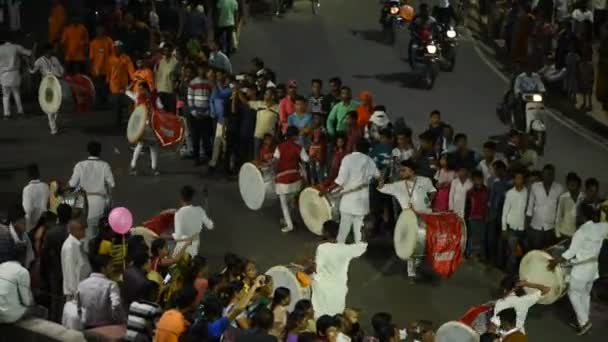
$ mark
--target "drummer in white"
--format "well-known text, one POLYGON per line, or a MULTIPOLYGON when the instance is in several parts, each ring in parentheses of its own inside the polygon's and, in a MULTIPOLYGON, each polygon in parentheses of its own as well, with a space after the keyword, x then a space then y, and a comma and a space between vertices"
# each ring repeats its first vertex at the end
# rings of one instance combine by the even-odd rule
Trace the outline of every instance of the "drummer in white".
POLYGON ((176 257, 183 249, 185 245, 186 251, 192 258, 199 253, 199 236, 203 226, 210 230, 214 229, 214 223, 208 216, 205 210, 200 206, 196 206, 191 203, 195 194, 195 190, 190 186, 184 186, 181 190, 180 198, 182 206, 176 212, 174 218, 174 230, 173 237, 177 243, 174 249, 173 257, 176 257))
POLYGON ((30 56, 31 52, 20 45, 9 42, 10 41, 0 40, 0 84, 2 87, 4 115, 4 119, 8 119, 11 115, 10 106, 10 96, 12 95, 16 104, 18 114, 24 114, 20 93, 21 77, 20 71, 21 61, 21 56, 30 56))
MULTIPOLYGON (((402 210, 411 209, 417 213, 432 213, 431 204, 437 191, 429 178, 416 175, 414 162, 410 160, 401 161, 400 175, 403 180, 387 184, 381 182, 378 186, 378 190, 383 193, 394 196, 400 204, 402 210)), ((416 267, 422 261, 418 258, 410 258, 407 262, 407 268, 408 276, 413 280, 416 276, 416 267)))
MULTIPOLYGON (((58 59, 53 54, 53 46, 50 44, 46 44, 43 50, 43 55, 38 58, 34 63, 34 67, 28 71, 33 74, 40 71, 41 76, 52 75, 60 79, 64 74, 64 69, 58 59)), ((50 129, 52 136, 58 133, 57 121, 58 113, 47 113, 49 124, 50 129)))
POLYGON ((581 205, 581 213, 586 221, 574 234, 571 241, 570 246, 561 256, 551 261, 548 267, 552 271, 559 263, 570 262, 573 266, 570 275, 568 291, 568 295, 577 318, 579 328, 578 335, 585 335, 591 328, 592 324, 589 319, 590 303, 591 299, 590 294, 594 281, 599 278, 598 265, 598 259, 603 242, 608 234, 608 223, 600 222, 600 218, 599 211, 595 209, 590 205, 581 205))
MULTIPOLYGON (((364 217, 369 213, 369 186, 372 179, 380 177, 380 173, 374 161, 366 154, 369 149, 369 144, 366 139, 361 139, 356 146, 356 151, 344 157, 341 164, 337 177, 331 185, 326 190, 328 193, 337 188, 343 193, 340 202, 340 221, 339 232, 337 240, 340 243, 344 244, 352 228, 354 236, 354 242, 358 243, 362 241, 362 231, 364 217)), ((324 196, 327 192, 320 192, 319 195, 324 196)))

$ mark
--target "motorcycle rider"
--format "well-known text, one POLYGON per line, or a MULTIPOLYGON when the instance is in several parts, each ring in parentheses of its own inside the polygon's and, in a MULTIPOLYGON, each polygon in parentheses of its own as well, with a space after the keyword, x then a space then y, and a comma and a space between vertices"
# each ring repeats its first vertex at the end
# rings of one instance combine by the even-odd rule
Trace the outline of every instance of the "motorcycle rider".
POLYGON ((418 45, 423 44, 430 40, 437 31, 437 22, 435 18, 430 15, 428 4, 422 3, 419 7, 419 12, 413 19, 409 27, 411 35, 408 50, 408 56, 411 67, 413 68, 414 62, 415 51, 413 51, 413 45, 416 44, 418 45))
POLYGON ((437 19, 438 23, 445 25, 450 25, 452 19, 454 22, 458 22, 458 19, 454 10, 451 4, 450 5, 450 0, 438 0, 435 5, 433 9, 433 16, 437 19))
POLYGON ((515 128, 522 132, 526 130, 525 124, 526 120, 525 113, 525 103, 522 98, 522 95, 532 93, 537 93, 544 94, 546 90, 541 78, 539 74, 535 72, 531 65, 527 65, 524 72, 520 74, 515 78, 513 86, 513 92, 515 101, 513 110, 514 116, 515 128))

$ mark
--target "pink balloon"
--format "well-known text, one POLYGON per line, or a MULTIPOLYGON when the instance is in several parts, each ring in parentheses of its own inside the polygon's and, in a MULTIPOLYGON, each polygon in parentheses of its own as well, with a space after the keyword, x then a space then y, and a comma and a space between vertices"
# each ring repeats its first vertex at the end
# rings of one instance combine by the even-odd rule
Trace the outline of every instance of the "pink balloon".
POLYGON ((133 218, 131 212, 127 208, 121 207, 116 208, 112 209, 109 215, 108 220, 111 227, 113 231, 119 234, 123 235, 127 233, 131 229, 133 222, 133 218))

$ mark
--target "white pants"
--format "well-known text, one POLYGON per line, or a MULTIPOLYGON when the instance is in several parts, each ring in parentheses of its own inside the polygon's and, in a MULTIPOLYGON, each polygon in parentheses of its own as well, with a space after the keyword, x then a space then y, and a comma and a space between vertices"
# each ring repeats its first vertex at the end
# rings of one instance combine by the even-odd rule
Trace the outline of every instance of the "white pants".
POLYGON ((144 146, 147 145, 150 150, 151 168, 156 171, 157 167, 158 155, 158 145, 154 143, 146 144, 141 140, 136 146, 133 152, 132 160, 130 165, 132 169, 136 168, 138 158, 141 153, 144 146))
POLYGON ((16 104, 18 114, 23 114, 24 111, 20 95, 20 90, 19 86, 6 86, 2 85, 3 100, 4 116, 11 116, 10 103, 10 95, 12 94, 16 104))
POLYGON ((407 266, 407 273, 408 277, 416 277, 416 271, 422 261, 421 258, 412 256, 410 259, 406 260, 407 266))
POLYGON ((99 222, 105 211, 106 207, 106 197, 96 195, 87 196, 88 206, 87 229, 86 228, 85 239, 86 242, 85 247, 86 250, 88 247, 88 241, 94 238, 97 234, 97 230, 99 222))
POLYGON ((575 278, 571 278, 569 283, 568 296, 576 315, 578 322, 581 327, 588 323, 589 319, 590 306, 591 298, 590 294, 593 284, 594 280, 583 280, 575 278))
POLYGON ((225 152, 226 147, 226 143, 224 135, 225 135, 225 126, 221 123, 217 123, 216 126, 215 136, 213 146, 212 156, 212 160, 210 161, 209 166, 216 167, 222 153, 225 152))
POLYGON ((292 205, 295 194, 278 194, 281 206, 283 217, 285 221, 287 228, 293 229, 294 227, 293 222, 291 216, 291 210, 290 208, 292 205))
POLYGON ((337 239, 337 243, 345 243, 346 240, 352 229, 354 236, 354 242, 357 243, 361 242, 362 238, 362 231, 364 216, 362 215, 354 215, 342 212, 340 212, 340 218, 339 231, 337 239))
POLYGON ((51 134, 56 134, 58 130, 57 123, 57 121, 58 113, 49 113, 51 114, 47 114, 48 119, 50 128, 51 134))

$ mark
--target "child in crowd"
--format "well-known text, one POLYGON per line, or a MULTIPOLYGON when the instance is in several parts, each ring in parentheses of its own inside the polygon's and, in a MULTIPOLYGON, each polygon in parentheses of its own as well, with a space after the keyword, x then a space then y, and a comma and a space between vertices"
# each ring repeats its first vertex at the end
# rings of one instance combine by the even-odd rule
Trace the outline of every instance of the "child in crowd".
POLYGON ((447 125, 442 121, 442 120, 440 111, 435 109, 429 114, 429 124, 428 131, 438 140, 442 137, 444 133, 443 127, 447 125))
POLYGON ((313 184, 319 184, 324 180, 325 176, 326 144, 326 132, 323 118, 321 113, 314 113, 311 138, 311 143, 308 151, 310 159, 310 170, 309 181, 313 184))
POLYGON ((191 243, 192 241, 185 243, 175 257, 171 257, 171 254, 168 247, 167 240, 163 239, 156 239, 152 242, 150 251, 151 253, 151 271, 155 271, 163 275, 167 274, 168 268, 176 264, 184 256, 186 249, 191 243))
POLYGON ((483 175, 481 171, 476 170, 472 172, 473 187, 468 191, 466 196, 465 213, 468 234, 467 243, 467 256, 470 257, 485 259, 486 241, 485 242, 488 207, 489 192, 483 181, 483 175))
POLYGON ((373 146, 372 150, 370 152, 370 157, 375 161, 376 165, 380 172, 387 176, 390 171, 390 167, 392 162, 393 140, 392 132, 388 129, 384 129, 380 131, 380 136, 379 143, 373 146))
POLYGON ((261 144, 256 164, 259 166, 269 166, 272 161, 275 148, 274 139, 271 133, 264 134, 262 145, 261 144))
POLYGON ((449 196, 449 210, 455 212, 460 218, 465 219, 465 207, 467 192, 474 186, 470 179, 468 169, 463 165, 458 168, 457 176, 451 183, 450 191, 449 196))
POLYGON ((447 153, 443 153, 440 157, 439 162, 439 170, 435 173, 434 179, 436 182, 437 194, 434 199, 433 204, 433 211, 438 212, 444 212, 449 210, 449 197, 451 184, 455 177, 455 171, 451 167, 448 162, 448 157, 447 153))
POLYGON ((341 163, 343 158, 348 154, 347 145, 347 139, 343 132, 337 132, 335 138, 335 145, 331 161, 329 165, 329 169, 328 176, 323 184, 327 186, 331 185, 336 178, 337 178, 341 163))
POLYGON ((412 134, 411 130, 407 129, 403 129, 395 132, 397 146, 393 148, 392 152, 392 156, 398 164, 403 161, 408 160, 414 156, 415 152, 412 142, 412 134))
POLYGON ((347 114, 346 118, 347 132, 346 130, 347 138, 347 144, 346 148, 349 153, 355 151, 355 148, 360 139, 363 137, 363 131, 357 124, 358 113, 356 111, 352 111, 347 114))

